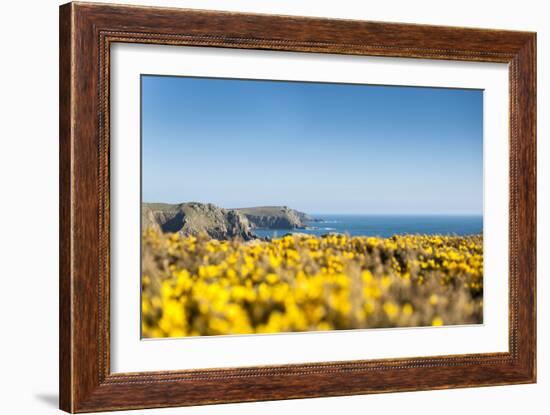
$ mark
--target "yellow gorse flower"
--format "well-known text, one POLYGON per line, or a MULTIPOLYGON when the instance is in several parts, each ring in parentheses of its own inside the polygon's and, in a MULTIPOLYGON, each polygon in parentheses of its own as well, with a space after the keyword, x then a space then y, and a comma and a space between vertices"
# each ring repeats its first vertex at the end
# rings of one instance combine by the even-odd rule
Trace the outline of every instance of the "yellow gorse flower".
POLYGON ((367 328, 482 323, 483 267, 483 243, 481 235, 464 237, 449 236, 407 235, 388 238, 360 237, 332 234, 321 237, 301 234, 289 235, 269 241, 219 241, 210 239, 205 235, 189 236, 166 234, 149 227, 143 232, 142 331, 144 337, 169 337, 367 328))

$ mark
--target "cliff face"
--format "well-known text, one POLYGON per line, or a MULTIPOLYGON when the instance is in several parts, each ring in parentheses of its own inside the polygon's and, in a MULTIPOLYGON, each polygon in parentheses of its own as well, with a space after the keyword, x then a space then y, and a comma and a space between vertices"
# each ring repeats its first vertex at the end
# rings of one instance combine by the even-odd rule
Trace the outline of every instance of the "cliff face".
POLYGON ((306 214, 284 206, 272 206, 232 209, 226 209, 210 204, 192 202, 178 204, 142 203, 142 224, 143 228, 150 226, 158 227, 164 232, 180 233, 184 235, 197 235, 201 233, 206 233, 212 238, 220 240, 238 238, 245 240, 255 239, 253 232, 254 228, 275 229, 288 229, 305 228, 306 222, 315 220, 306 214))
POLYGON ((306 214, 284 206, 268 206, 264 207, 242 208, 234 209, 246 216, 246 217, 254 228, 278 229, 287 229, 304 228, 307 221, 314 220, 306 214))
POLYGON ((225 239, 240 238, 244 240, 255 239, 251 231, 251 225, 245 216, 236 210, 223 209, 211 204, 207 204, 191 202, 192 203, 172 204, 152 204, 146 203, 142 204, 142 227, 153 226, 158 227, 164 232, 177 232, 186 235, 197 235, 201 233, 206 233, 212 238, 221 240, 225 239))

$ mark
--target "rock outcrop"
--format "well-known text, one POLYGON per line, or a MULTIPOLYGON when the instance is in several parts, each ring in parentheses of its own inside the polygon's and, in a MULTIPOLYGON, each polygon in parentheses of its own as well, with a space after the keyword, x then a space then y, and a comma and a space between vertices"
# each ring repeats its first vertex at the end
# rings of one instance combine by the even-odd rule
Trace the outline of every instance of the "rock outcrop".
POLYGON ((206 233, 212 238, 220 240, 238 238, 245 240, 250 240, 255 238, 251 230, 251 226, 246 216, 234 209, 225 209, 209 204, 192 202, 179 204, 142 203, 142 225, 144 228, 148 226, 158 227, 164 232, 177 232, 186 235, 197 235, 202 233, 206 233))
POLYGON ((180 204, 142 203, 142 224, 143 228, 150 226, 158 227, 164 232, 180 233, 184 235, 197 235, 205 232, 212 238, 220 240, 238 238, 245 240, 257 239, 252 229, 304 229, 307 222, 317 221, 304 213, 284 206, 270 206, 246 208, 226 209, 207 203, 190 202, 180 204))
POLYGON ((315 220, 306 214, 290 208, 286 206, 266 206, 262 207, 242 208, 234 209, 244 215, 251 224, 253 228, 274 229, 287 229, 306 228, 306 222, 315 220))

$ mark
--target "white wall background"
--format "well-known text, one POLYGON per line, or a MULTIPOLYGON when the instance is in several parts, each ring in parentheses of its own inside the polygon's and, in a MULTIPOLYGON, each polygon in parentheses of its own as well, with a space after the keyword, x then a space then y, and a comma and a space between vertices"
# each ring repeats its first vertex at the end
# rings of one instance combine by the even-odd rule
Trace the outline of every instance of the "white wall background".
MULTIPOLYGON (((0 231, 0 278, 0 380, 1 386, 0 413, 57 413, 57 393, 58 211, 58 0, 28 0, 19 2, 5 2, 2 7, 2 59, 0 83, 0 217, 5 219, 0 231)), ((133 4, 162 5, 223 10, 346 18, 538 31, 538 175, 539 189, 538 248, 539 384, 529 385, 330 398, 225 405, 132 412, 166 414, 218 414, 339 413, 362 414, 366 412, 392 414, 400 412, 430 414, 498 413, 503 415, 525 412, 536 414, 547 413, 550 402, 550 345, 549 341, 550 301, 544 301, 550 286, 545 277, 550 271, 550 262, 545 254, 550 248, 550 224, 546 212, 550 211, 550 191, 545 184, 550 178, 550 145, 546 139, 550 125, 547 118, 550 87, 543 82, 550 57, 550 15, 543 0, 495 1, 463 0, 459 2, 390 0, 379 2, 304 0, 265 0, 261 1, 233 0, 146 1, 132 0, 133 4)))

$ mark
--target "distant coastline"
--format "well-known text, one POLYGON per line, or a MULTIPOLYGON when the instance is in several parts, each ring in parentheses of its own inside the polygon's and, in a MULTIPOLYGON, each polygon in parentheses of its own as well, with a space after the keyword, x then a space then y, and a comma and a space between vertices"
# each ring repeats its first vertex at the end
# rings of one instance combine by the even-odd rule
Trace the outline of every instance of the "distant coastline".
POLYGON ((186 202, 178 204, 154 203, 142 203, 142 228, 154 226, 165 232, 174 232, 186 235, 197 235, 203 232, 216 239, 225 239, 240 238, 248 241, 256 238, 269 239, 291 233, 302 233, 320 236, 330 233, 340 233, 352 236, 369 236, 388 237, 399 234, 456 235, 462 236, 483 233, 483 215, 434 215, 418 214, 414 215, 354 214, 310 214, 285 206, 263 206, 227 209, 208 203, 186 202))
POLYGON ((184 235, 196 235, 204 233, 215 239, 223 239, 240 238, 246 240, 256 239, 260 237, 253 232, 257 229, 306 229, 308 223, 315 223, 316 219, 304 213, 285 206, 264 206, 244 208, 228 209, 219 207, 210 203, 187 202, 178 204, 154 203, 142 203, 141 221, 143 229, 150 226, 156 227, 165 232, 180 233, 184 235))

